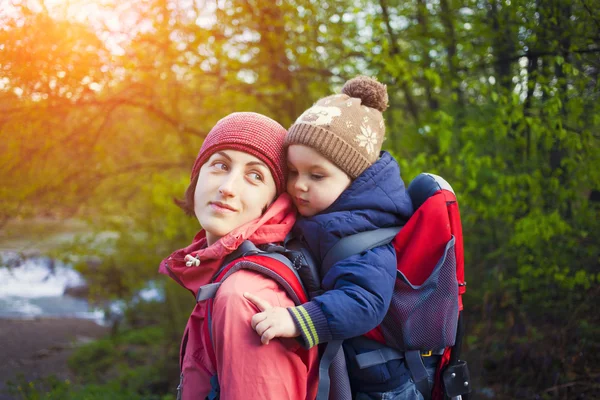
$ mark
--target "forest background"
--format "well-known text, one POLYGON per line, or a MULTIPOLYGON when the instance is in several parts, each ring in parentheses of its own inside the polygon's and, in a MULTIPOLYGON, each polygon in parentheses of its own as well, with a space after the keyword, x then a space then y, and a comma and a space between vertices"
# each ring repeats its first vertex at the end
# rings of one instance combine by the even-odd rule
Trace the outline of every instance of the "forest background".
POLYGON ((174 249, 187 245, 199 227, 173 204, 173 198, 181 196, 189 180, 189 170, 207 132, 222 117, 233 111, 255 111, 268 115, 288 127, 314 100, 339 90, 344 81, 360 73, 376 77, 387 85, 391 105, 385 113, 388 137, 383 146, 399 160, 406 183, 423 170, 441 175, 455 187, 461 209, 466 255, 466 337, 464 348, 475 386, 474 398, 593 398, 600 395, 599 325, 600 235, 600 7, 591 0, 330 0, 94 0, 0 0, 0 228, 4 238, 34 231, 40 235, 82 220, 87 228, 70 243, 50 250, 53 256, 68 261, 86 276, 92 300, 121 299, 131 306, 109 337, 81 348, 70 361, 79 378, 74 383, 51 380, 29 384, 25 398, 171 398, 178 380, 177 352, 183 326, 194 302, 187 292, 157 276, 157 263, 174 249), (164 290, 163 300, 146 303, 134 301, 137 290, 156 279, 164 290), (27 224, 43 218, 44 225, 27 224))

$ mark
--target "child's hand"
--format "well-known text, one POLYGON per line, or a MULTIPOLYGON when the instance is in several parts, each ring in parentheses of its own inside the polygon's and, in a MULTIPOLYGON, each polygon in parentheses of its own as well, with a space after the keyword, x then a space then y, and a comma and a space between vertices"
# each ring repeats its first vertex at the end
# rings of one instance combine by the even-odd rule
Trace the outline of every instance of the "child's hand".
POLYGON ((244 297, 256 305, 261 312, 254 315, 251 321, 252 328, 260 335, 262 344, 268 344, 270 340, 279 337, 296 337, 301 335, 287 309, 282 307, 274 307, 266 301, 252 294, 245 292, 244 297))

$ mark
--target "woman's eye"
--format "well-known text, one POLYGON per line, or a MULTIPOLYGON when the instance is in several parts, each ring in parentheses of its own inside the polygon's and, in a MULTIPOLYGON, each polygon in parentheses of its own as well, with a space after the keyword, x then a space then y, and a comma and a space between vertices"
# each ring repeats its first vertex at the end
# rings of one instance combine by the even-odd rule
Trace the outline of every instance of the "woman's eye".
POLYGON ((288 175, 291 176, 297 176, 298 174, 298 172, 294 170, 288 170, 288 175))
POLYGON ((215 162, 212 166, 220 170, 227 170, 227 168, 228 168, 226 164, 221 162, 215 162))
POLYGON ((258 173, 250 173, 249 175, 253 180, 261 182, 263 181, 263 176, 258 173))

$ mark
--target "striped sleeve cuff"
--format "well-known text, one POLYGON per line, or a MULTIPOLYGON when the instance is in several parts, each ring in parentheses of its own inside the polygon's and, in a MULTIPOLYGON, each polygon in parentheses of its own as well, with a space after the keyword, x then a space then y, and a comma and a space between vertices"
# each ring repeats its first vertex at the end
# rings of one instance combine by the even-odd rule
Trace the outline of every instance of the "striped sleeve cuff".
POLYGON ((289 308, 288 309, 293 319, 301 334, 303 345, 307 349, 322 343, 332 340, 331 334, 325 314, 321 310, 319 305, 313 302, 309 302, 297 307, 289 308))

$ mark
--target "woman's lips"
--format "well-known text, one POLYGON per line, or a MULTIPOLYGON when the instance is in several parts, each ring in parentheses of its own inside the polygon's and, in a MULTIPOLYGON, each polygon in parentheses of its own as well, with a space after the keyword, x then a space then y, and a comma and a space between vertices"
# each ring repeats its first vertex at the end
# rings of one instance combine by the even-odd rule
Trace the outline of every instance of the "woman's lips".
POLYGON ((232 207, 226 204, 218 202, 211 202, 210 205, 211 209, 215 212, 223 214, 227 214, 236 212, 238 210, 236 210, 232 207))

